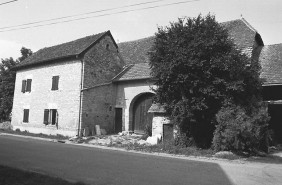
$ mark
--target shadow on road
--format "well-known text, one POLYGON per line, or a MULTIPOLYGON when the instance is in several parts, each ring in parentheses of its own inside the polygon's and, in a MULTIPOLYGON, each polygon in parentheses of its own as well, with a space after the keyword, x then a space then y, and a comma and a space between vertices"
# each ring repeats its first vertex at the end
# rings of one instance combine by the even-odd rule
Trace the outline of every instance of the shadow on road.
POLYGON ((52 177, 58 177, 71 180, 75 182, 83 182, 89 184, 104 184, 141 185, 152 184, 156 185, 187 184, 223 185, 232 184, 232 182, 221 167, 215 163, 187 160, 183 159, 150 155, 128 152, 73 145, 23 138, 9 136, 5 136, 0 139, 1 150, 0 155, 0 164, 13 167, 35 171, 40 173, 47 174, 52 177))

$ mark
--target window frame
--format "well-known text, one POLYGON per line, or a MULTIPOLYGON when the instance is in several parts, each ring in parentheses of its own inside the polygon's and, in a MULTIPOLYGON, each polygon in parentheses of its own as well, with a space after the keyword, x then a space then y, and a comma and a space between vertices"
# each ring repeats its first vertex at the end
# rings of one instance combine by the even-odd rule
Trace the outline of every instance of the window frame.
POLYGON ((56 109, 44 109, 43 125, 44 123, 47 126, 58 126, 58 110, 56 109))
POLYGON ((21 92, 23 93, 27 92, 31 92, 32 80, 33 79, 28 78, 30 79, 26 79, 22 80, 22 85, 21 92))

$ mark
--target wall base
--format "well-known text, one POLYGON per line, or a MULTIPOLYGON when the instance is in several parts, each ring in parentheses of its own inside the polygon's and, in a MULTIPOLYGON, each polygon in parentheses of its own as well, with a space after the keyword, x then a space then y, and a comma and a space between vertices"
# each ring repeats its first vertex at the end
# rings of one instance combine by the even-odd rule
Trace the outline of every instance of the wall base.
POLYGON ((13 126, 13 130, 19 129, 21 131, 27 131, 31 133, 40 134, 40 133, 48 135, 55 135, 60 134, 60 135, 72 137, 77 135, 77 129, 71 130, 65 130, 53 128, 37 128, 33 127, 19 126, 13 126))

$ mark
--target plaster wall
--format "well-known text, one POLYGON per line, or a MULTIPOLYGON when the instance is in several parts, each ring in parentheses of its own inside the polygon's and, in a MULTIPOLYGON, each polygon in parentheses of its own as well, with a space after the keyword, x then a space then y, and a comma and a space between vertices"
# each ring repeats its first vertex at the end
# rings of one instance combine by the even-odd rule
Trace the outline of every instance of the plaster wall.
POLYGON ((80 88, 81 78, 81 61, 77 60, 70 60, 68 61, 62 61, 47 65, 18 70, 16 76, 15 88, 11 122, 15 130, 16 128, 36 133, 53 134, 60 134, 64 135, 75 136, 77 132, 79 117, 80 88), (44 109, 57 109, 58 113, 58 126, 43 124, 44 114, 44 109), (21 92, 22 84, 22 80, 26 79, 32 79, 31 88, 31 92, 21 92), (52 76, 59 76, 59 89, 54 91, 51 90, 52 84, 52 76), (29 109, 29 120, 27 124, 23 122, 23 109, 29 109))

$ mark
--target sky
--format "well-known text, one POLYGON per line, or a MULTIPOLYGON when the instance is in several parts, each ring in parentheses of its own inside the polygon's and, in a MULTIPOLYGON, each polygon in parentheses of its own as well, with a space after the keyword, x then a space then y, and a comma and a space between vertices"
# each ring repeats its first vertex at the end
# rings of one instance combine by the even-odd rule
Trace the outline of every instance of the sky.
POLYGON ((200 14, 205 16, 209 13, 213 14, 218 22, 223 22, 243 18, 253 26, 261 35, 265 45, 282 43, 282 0, 102 0, 13 0, 0 0, 0 57, 2 59, 11 57, 16 58, 20 57, 20 50, 22 46, 30 49, 34 52, 42 48, 51 46, 67 42, 95 34, 110 30, 117 43, 139 39, 151 36, 157 31, 158 26, 169 26, 169 22, 175 22, 180 18, 185 16, 190 17, 196 17, 200 14), (70 21, 62 23, 52 24, 59 21, 70 21), (41 22, 51 19, 57 19, 49 22, 41 22), (58 18, 69 16, 65 19, 58 19, 58 18), (15 27, 13 26, 27 24, 23 26, 15 27), (29 24, 34 22, 40 22, 36 24, 29 24), (79 18, 80 20, 72 21, 79 18), (79 14, 81 16, 74 16, 79 14))

